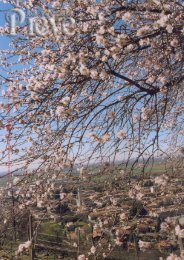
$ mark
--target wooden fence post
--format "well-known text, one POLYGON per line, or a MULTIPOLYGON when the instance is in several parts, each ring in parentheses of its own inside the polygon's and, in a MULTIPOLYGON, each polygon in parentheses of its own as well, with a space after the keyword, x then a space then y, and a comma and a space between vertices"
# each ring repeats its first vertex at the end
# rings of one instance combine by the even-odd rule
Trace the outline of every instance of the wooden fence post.
POLYGON ((34 260, 35 258, 34 245, 33 241, 34 243, 33 239, 34 241, 33 236, 33 218, 31 214, 29 216, 29 239, 32 243, 30 251, 30 256, 31 258, 29 259, 34 260))
POLYGON ((16 235, 16 221, 15 206, 15 202, 13 188, 11 191, 12 206, 12 218, 13 232, 13 239, 16 243, 17 236, 16 235))

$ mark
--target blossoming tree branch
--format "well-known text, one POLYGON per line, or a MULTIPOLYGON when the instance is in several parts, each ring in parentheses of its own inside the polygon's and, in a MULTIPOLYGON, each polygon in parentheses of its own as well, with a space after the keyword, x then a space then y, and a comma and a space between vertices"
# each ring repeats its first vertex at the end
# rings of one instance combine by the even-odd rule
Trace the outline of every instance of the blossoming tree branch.
MULTIPOLYGON (((30 34, 25 17, 14 29, 15 35, 11 35, 11 23, 1 30, 3 34, 11 37, 10 49, 1 52, 1 64, 5 67, 6 74, 1 76, 1 86, 4 90, 3 95, 4 101, 9 95, 11 112, 11 141, 12 165, 16 168, 31 173, 31 178, 39 184, 42 178, 57 179, 59 175, 78 164, 85 165, 96 162, 112 162, 120 161, 133 167, 141 161, 144 167, 155 155, 159 156, 163 154, 168 157, 178 156, 183 144, 183 106, 184 90, 183 86, 184 74, 184 8, 182 0, 153 0, 133 1, 106 0, 98 1, 94 0, 62 1, 32 1, 7 1, 12 7, 35 17, 30 34)), ((5 130, 8 120, 8 108, 6 100, 0 104, 1 110, 1 128, 5 130)), ((1 162, 6 164, 8 139, 4 138, 5 146, 1 154, 1 162)), ((15 182, 25 193, 25 186, 30 181, 26 178, 15 182)), ((50 191, 51 181, 42 187, 45 193, 50 191)), ((30 196, 34 195, 29 189, 30 196)))

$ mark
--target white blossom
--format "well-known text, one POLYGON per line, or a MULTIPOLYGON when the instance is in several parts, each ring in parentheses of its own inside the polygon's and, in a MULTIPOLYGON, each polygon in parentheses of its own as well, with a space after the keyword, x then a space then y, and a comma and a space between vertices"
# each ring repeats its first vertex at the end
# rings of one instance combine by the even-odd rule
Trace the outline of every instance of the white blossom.
POLYGON ((86 260, 86 258, 84 254, 78 256, 78 260, 86 260))
POLYGON ((123 129, 121 130, 117 133, 117 137, 120 139, 122 139, 126 138, 126 134, 124 130, 123 129))
POLYGON ((130 12, 126 12, 122 17, 123 20, 125 21, 129 21, 131 17, 131 13, 130 12))
POLYGON ((144 241, 140 240, 139 240, 138 244, 140 249, 144 251, 146 249, 150 249, 151 247, 151 243, 149 242, 144 241))
POLYGON ((96 249, 95 246, 92 246, 90 250, 92 254, 95 254, 96 253, 96 249))
POLYGON ((181 258, 176 255, 172 253, 173 254, 170 254, 167 258, 167 260, 183 260, 181 258))
POLYGON ((19 245, 18 250, 16 252, 17 255, 21 254, 24 250, 26 250, 30 248, 32 243, 30 242, 32 241, 28 241, 24 243, 19 245))
POLYGON ((20 180, 20 178, 16 177, 13 179, 13 185, 16 185, 20 180))
POLYGON ((90 72, 88 68, 84 65, 81 65, 80 68, 80 73, 85 76, 89 76, 90 72))

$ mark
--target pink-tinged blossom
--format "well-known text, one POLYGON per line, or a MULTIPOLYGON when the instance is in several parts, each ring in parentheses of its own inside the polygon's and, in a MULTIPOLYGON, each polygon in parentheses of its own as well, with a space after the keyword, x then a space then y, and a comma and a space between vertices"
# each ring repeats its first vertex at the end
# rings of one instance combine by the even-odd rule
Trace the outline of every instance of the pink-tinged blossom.
POLYGON ((176 255, 172 253, 173 254, 170 254, 167 258, 167 260, 183 260, 181 258, 176 255))
POLYGON ((138 244, 141 251, 142 250, 143 251, 147 249, 150 249, 152 245, 151 242, 147 242, 145 241, 139 240, 138 244))
POLYGON ((85 76, 89 76, 90 72, 88 68, 84 65, 81 65, 80 68, 80 73, 85 76))
POLYGON ((87 259, 84 254, 80 255, 79 255, 77 259, 80 260, 86 260, 87 259))
POLYGON ((124 130, 123 129, 121 130, 117 133, 117 138, 120 139, 125 139, 126 138, 126 134, 124 130))
POLYGON ((104 142, 104 143, 108 141, 109 141, 110 137, 110 135, 111 134, 107 133, 103 135, 102 138, 102 142, 104 142))
POLYGON ((184 238, 184 229, 181 229, 179 225, 178 224, 175 228, 175 233, 178 237, 183 238, 184 238))
POLYGON ((19 245, 17 252, 16 250, 16 255, 19 255, 24 251, 30 248, 32 243, 30 242, 32 241, 28 241, 24 243, 19 245))
POLYGON ((131 13, 129 12, 127 12, 123 14, 122 19, 122 20, 126 21, 126 22, 130 20, 131 16, 131 13))
POLYGON ((92 246, 90 250, 92 254, 95 254, 96 252, 96 247, 94 246, 92 246))
POLYGON ((154 183, 160 186, 166 186, 168 182, 168 176, 164 175, 156 177, 154 181, 156 182, 154 183))

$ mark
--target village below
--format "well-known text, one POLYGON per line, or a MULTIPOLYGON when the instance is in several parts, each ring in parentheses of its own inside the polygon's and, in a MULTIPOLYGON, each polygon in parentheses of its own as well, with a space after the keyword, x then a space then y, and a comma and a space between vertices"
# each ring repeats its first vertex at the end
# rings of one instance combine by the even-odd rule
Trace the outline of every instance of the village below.
MULTIPOLYGON (((19 195, 15 190, 9 198, 4 200, 0 218, 5 224, 1 230, 1 248, 0 253, 1 259, 15 259, 21 252, 21 259, 79 259, 83 260, 86 255, 90 259, 133 259, 165 259, 172 252, 176 253, 183 252, 184 224, 184 194, 183 187, 184 183, 183 176, 182 160, 180 159, 175 166, 175 168, 163 161, 150 165, 143 174, 140 168, 131 173, 131 180, 128 172, 118 165, 112 166, 108 164, 92 166, 88 169, 73 172, 72 176, 64 175, 61 180, 50 180, 52 186, 49 197, 40 193, 40 201, 31 205, 31 209, 21 205, 24 196, 19 195), (25 240, 32 241, 32 247, 26 244, 25 240), (9 214, 12 208, 12 202, 15 209, 9 214)), ((41 185, 46 185, 44 179, 29 188, 35 190, 41 185)), ((22 175, 18 175, 13 181, 18 181, 22 175)), ((25 195, 29 202, 29 191, 25 195)))

